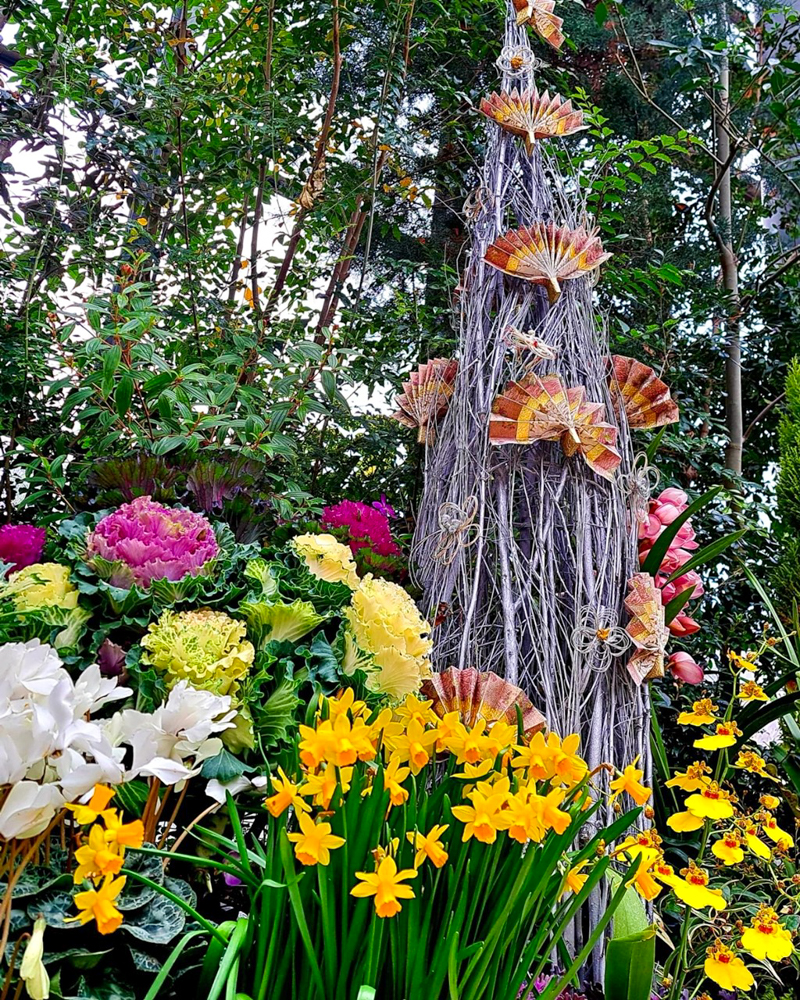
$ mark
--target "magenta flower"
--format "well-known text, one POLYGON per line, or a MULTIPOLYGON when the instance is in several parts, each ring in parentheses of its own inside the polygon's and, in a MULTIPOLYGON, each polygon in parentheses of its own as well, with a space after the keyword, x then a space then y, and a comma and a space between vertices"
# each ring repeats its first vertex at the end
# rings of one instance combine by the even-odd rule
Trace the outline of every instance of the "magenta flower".
POLYGON ((669 669, 676 678, 686 683, 694 685, 701 684, 704 679, 704 669, 695 661, 691 655, 683 651, 676 651, 669 656, 667 664, 669 669))
POLYGON ((381 494, 381 497, 379 501, 374 501, 371 506, 387 518, 392 518, 397 517, 397 513, 393 507, 388 502, 385 494, 381 494))
POLYGON ((323 509, 321 524, 326 527, 346 529, 349 536, 348 540, 353 554, 363 548, 369 548, 378 555, 386 556, 399 555, 402 551, 392 539, 387 515, 373 506, 354 501, 346 500, 332 506, 328 506, 323 509))
POLYGON ((167 507, 153 502, 148 495, 135 499, 101 520, 87 538, 86 560, 101 576, 105 574, 97 562, 98 557, 112 564, 108 581, 114 586, 129 588, 134 584, 146 589, 154 580, 180 581, 187 576, 197 576, 218 553, 219 548, 211 523, 201 515, 187 510, 167 507))
POLYGON ((0 527, 0 563, 12 563, 9 572, 14 572, 41 561, 46 537, 46 529, 30 525, 12 525, 8 524, 0 527))

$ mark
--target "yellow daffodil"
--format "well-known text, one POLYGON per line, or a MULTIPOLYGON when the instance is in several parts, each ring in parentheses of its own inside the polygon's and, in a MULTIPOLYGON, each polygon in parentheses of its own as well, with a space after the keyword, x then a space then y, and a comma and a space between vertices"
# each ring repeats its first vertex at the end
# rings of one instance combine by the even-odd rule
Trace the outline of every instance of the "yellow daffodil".
POLYGON ((309 811, 309 807, 300 796, 299 786, 288 778, 282 768, 278 766, 278 777, 271 776, 271 781, 275 794, 265 800, 264 805, 273 817, 278 817, 291 806, 297 811, 309 811))
POLYGON ((697 761, 687 767, 685 772, 678 772, 670 779, 666 783, 666 787, 677 787, 686 792, 693 792, 698 791, 705 787, 709 784, 711 779, 707 775, 711 774, 711 769, 705 762, 697 761))
POLYGON ((89 825, 96 822, 100 815, 104 813, 115 794, 114 789, 100 784, 94 786, 90 801, 86 804, 70 803, 65 807, 74 813, 76 821, 79 825, 89 825))
POLYGON ((288 834, 288 839, 295 843, 294 853, 303 866, 312 866, 318 864, 326 867, 330 861, 330 851, 339 848, 345 843, 345 839, 332 834, 332 828, 330 824, 323 822, 317 823, 309 816, 300 812, 297 817, 301 832, 288 834))
POLYGON ((553 776, 553 755, 541 732, 536 732, 528 745, 514 745, 515 756, 511 760, 511 766, 515 769, 525 768, 528 772, 528 778, 535 781, 548 780, 553 776))
POLYGON ((713 854, 727 866, 729 866, 740 863, 744 857, 744 852, 742 848, 742 839, 734 829, 724 834, 722 838, 714 842, 711 849, 713 854))
POLYGON ((696 748, 708 750, 712 750, 724 748, 734 745, 738 737, 743 735, 734 719, 729 721, 716 725, 715 734, 703 737, 695 741, 693 745, 696 748))
MULTIPOLYGON (((314 804, 326 810, 328 809, 338 784, 341 784, 342 794, 346 794, 350 787, 353 771, 353 767, 336 768, 333 764, 325 764, 318 772, 307 774, 303 783, 297 791, 298 795, 311 797, 314 804)), ((295 803, 296 811, 309 811, 309 807, 302 799, 298 799, 299 805, 295 803)))
POLYGON ((569 814, 559 808, 563 802, 567 790, 556 788, 544 795, 533 795, 531 801, 539 816, 541 824, 545 830, 553 830, 559 835, 563 834, 572 821, 569 814))
POLYGON ((766 760, 755 752, 747 750, 743 750, 738 752, 738 756, 733 766, 739 769, 745 770, 751 773, 767 778, 771 777, 766 770, 766 760))
POLYGON ((481 760, 495 757, 488 753, 485 735, 486 723, 485 718, 479 718, 474 727, 470 730, 460 722, 454 728, 453 734, 444 740, 444 745, 456 758, 457 763, 461 764, 468 763, 475 764, 481 760))
POLYGON ((484 843, 495 843, 498 831, 508 829, 510 817, 505 807, 508 796, 505 792, 494 793, 486 796, 477 789, 470 793, 471 806, 461 805, 452 808, 453 815, 465 824, 462 839, 464 843, 474 837, 484 843))
POLYGON ((740 700, 746 703, 753 701, 769 701, 768 696, 760 686, 755 681, 749 680, 744 682, 741 686, 737 696, 740 700))
POLYGON ((742 935, 741 946, 759 961, 779 961, 790 956, 794 951, 791 932, 778 922, 778 915, 775 910, 768 906, 762 905, 753 920, 750 926, 745 929, 742 935))
POLYGON ((638 865, 633 875, 626 884, 627 888, 632 886, 645 900, 653 900, 663 889, 654 878, 652 873, 654 865, 661 860, 661 852, 654 850, 643 850, 638 856, 638 865))
POLYGON ((336 698, 329 698, 325 699, 327 705, 329 718, 334 719, 340 715, 349 715, 354 719, 358 717, 364 712, 366 705, 364 701, 356 701, 353 688, 347 688, 336 698))
POLYGON ((791 835, 779 827, 777 821, 773 815, 768 812, 764 812, 761 818, 763 832, 775 843, 787 847, 794 847, 794 841, 791 835))
POLYGON ((715 820, 732 818, 734 812, 730 793, 720 788, 716 782, 712 782, 699 792, 691 795, 685 801, 686 810, 696 817, 715 820))
POLYGON ((484 752, 488 757, 493 758, 505 753, 513 744, 518 735, 517 727, 509 724, 502 720, 498 720, 493 723, 486 734, 484 744, 484 752))
POLYGON ((459 734, 464 728, 457 711, 453 711, 445 714, 437 723, 437 752, 441 752, 448 748, 447 741, 459 734))
POLYGON ((588 767, 586 763, 577 753, 580 742, 580 735, 572 734, 561 740, 555 733, 549 732, 547 744, 551 757, 553 772, 552 782, 571 785, 581 781, 588 771, 588 767))
POLYGON ((441 837, 448 829, 449 825, 434 825, 426 836, 416 831, 407 833, 407 839, 413 846, 416 852, 414 866, 418 869, 427 857, 436 868, 441 868, 448 859, 448 854, 441 841, 441 837))
POLYGON ((438 736, 436 729, 424 729, 424 724, 415 718, 408 722, 407 726, 401 723, 394 723, 387 727, 385 734, 386 747, 391 751, 392 758, 396 757, 401 763, 408 763, 413 774, 417 775, 430 761, 438 736))
POLYGON ((521 789, 518 793, 508 798, 508 811, 509 825, 507 830, 509 837, 523 844, 529 840, 540 841, 544 831, 540 821, 538 811, 531 801, 531 795, 527 793, 526 789, 521 789))
POLYGON ((117 875, 122 867, 124 859, 124 848, 120 847, 119 851, 107 846, 103 827, 96 823, 90 829, 87 843, 76 850, 75 855, 78 865, 73 875, 74 883, 78 885, 88 878, 97 883, 108 875, 117 875))
POLYGON ((694 702, 691 711, 680 713, 677 720, 679 725, 689 725, 698 726, 707 725, 712 723, 717 719, 718 706, 709 699, 702 699, 694 702))
POLYGON ((413 888, 402 883, 417 876, 416 869, 398 870, 394 858, 387 856, 380 862, 375 873, 356 872, 356 877, 362 881, 351 890, 351 895, 358 897, 375 896, 374 903, 377 915, 381 918, 392 917, 401 911, 400 899, 414 899, 413 888))
POLYGON ((397 852, 399 845, 400 837, 394 837, 388 843, 385 849, 381 844, 370 852, 377 865, 386 857, 396 857, 397 852))
POLYGON ((734 991, 738 989, 749 991, 754 983, 754 979, 742 960, 720 940, 716 940, 713 946, 708 949, 704 965, 705 975, 723 989, 734 991))
POLYGON ((400 806, 408 800, 409 794, 408 790, 402 787, 402 782, 408 778, 411 772, 409 767, 402 767, 399 758, 392 757, 384 771, 384 790, 389 790, 391 806, 400 806))
POLYGON ((759 797, 760 804, 767 810, 773 811, 779 807, 781 800, 777 797, 766 793, 759 797))
POLYGON ((440 725, 440 720, 432 708, 433 701, 419 699, 413 694, 408 694, 402 704, 394 710, 395 717, 406 725, 415 720, 423 726, 428 725, 436 726, 440 725))
POLYGON ((708 888, 709 877, 707 872, 691 861, 688 868, 680 870, 683 878, 677 879, 670 885, 677 898, 692 908, 700 910, 710 907, 720 911, 725 909, 727 904, 720 890, 708 888))
POLYGON ((485 777, 492 771, 494 764, 492 760, 488 758, 476 764, 464 763, 462 771, 453 773, 453 778, 463 779, 469 781, 475 781, 485 777))
POLYGON ((315 728, 304 725, 299 725, 299 734, 301 738, 299 745, 299 753, 300 759, 304 766, 311 770, 315 770, 331 753, 336 740, 331 721, 327 719, 315 728))
POLYGON ((84 925, 95 920, 98 932, 103 935, 112 933, 122 924, 122 914, 114 904, 126 883, 126 877, 123 876, 115 879, 109 875, 105 879, 101 887, 77 893, 74 899, 75 904, 81 912, 77 917, 66 919, 70 922, 77 921, 84 925))
POLYGON ((583 875, 582 870, 588 863, 588 859, 581 862, 567 872, 564 884, 561 889, 559 895, 559 900, 567 891, 576 894, 579 894, 588 878, 588 873, 583 875))
POLYGON ((122 848, 128 848, 137 849, 141 848, 144 840, 144 826, 142 820, 135 820, 128 823, 123 822, 121 813, 111 810, 107 810, 102 814, 106 825, 105 836, 106 843, 115 844, 122 848))
POLYGON ((705 821, 700 817, 688 811, 681 811, 683 812, 674 813, 667 818, 667 825, 673 830, 680 833, 692 832, 702 827, 705 821))
POLYGON ((652 791, 640 783, 644 773, 642 769, 635 768, 638 759, 626 767, 620 776, 610 782, 611 795, 609 801, 613 802, 620 794, 627 793, 637 805, 644 805, 652 795, 652 791))

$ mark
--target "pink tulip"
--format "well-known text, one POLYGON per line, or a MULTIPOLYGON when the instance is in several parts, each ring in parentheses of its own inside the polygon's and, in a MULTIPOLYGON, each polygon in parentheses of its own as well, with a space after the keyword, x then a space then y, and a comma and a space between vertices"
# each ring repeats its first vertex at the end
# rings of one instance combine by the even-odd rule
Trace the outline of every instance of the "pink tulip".
POLYGON ((672 621, 669 626, 670 633, 677 637, 684 637, 699 631, 701 626, 684 611, 681 611, 672 621))
POLYGON ((704 677, 704 670, 689 654, 683 651, 678 651, 671 654, 667 662, 667 666, 674 676, 685 683, 694 685, 703 683, 704 677))
POLYGON ((674 487, 670 487, 662 491, 658 499, 658 501, 675 505, 684 511, 688 505, 688 496, 684 491, 674 487))

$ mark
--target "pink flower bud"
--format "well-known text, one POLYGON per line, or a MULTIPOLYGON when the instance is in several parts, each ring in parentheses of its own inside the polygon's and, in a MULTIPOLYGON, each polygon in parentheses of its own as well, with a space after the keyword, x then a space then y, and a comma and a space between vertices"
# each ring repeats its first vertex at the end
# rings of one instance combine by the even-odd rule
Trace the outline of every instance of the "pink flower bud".
POLYGON ((669 669, 676 678, 688 684, 699 684, 703 682, 704 678, 704 670, 689 654, 683 651, 678 651, 671 654, 668 660, 667 665, 669 669))

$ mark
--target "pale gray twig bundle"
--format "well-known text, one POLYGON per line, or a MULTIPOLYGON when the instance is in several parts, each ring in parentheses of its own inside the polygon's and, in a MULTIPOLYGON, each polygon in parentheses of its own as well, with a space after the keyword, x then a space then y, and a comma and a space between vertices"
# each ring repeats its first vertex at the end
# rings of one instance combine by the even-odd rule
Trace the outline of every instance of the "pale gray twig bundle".
MULTIPOLYGON (((426 611, 440 621, 433 633, 435 667, 470 666, 495 671, 522 686, 558 734, 579 733, 589 765, 610 762, 621 767, 639 755, 649 778, 648 690, 633 683, 625 666, 628 653, 607 656, 580 639, 579 632, 591 619, 624 626, 626 582, 637 569, 636 519, 631 515, 629 487, 633 453, 624 415, 614 414, 607 382, 607 337, 593 310, 591 281, 585 277, 564 281, 562 294, 551 307, 544 288, 504 275, 482 261, 488 245, 509 229, 543 220, 574 228, 587 222, 581 205, 569 197, 552 152, 539 142, 529 158, 522 142, 488 123, 488 142, 481 189, 474 199, 472 248, 461 284, 458 373, 454 395, 426 453, 425 486, 418 517, 412 557, 414 577, 425 593, 426 611), (488 425, 492 404, 509 379, 519 378, 532 359, 509 345, 508 326, 534 333, 557 352, 555 359, 539 361, 537 374, 556 372, 567 387, 584 385, 589 399, 605 404, 606 420, 617 425, 622 463, 612 484, 595 474, 578 454, 568 459, 557 442, 498 446, 488 443, 488 425)), ((535 79, 527 29, 518 27, 509 4, 504 52, 525 53, 528 69, 512 77, 505 59, 502 89, 531 87, 535 79)), ((591 904, 594 910, 603 905, 602 896, 591 904)))

